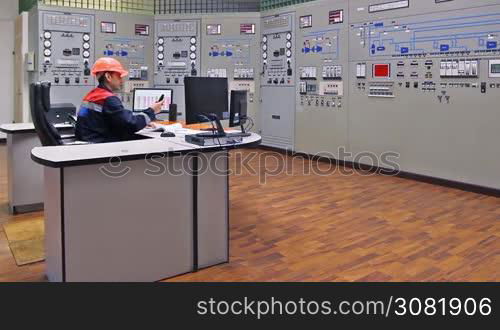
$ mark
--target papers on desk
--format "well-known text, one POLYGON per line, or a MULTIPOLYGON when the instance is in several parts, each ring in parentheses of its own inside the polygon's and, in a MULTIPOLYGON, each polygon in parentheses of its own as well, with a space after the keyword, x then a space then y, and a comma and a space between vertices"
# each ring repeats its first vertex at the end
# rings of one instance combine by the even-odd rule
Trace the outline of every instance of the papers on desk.
POLYGON ((181 124, 177 123, 175 124, 167 125, 159 124, 155 124, 155 128, 151 127, 151 128, 147 127, 140 131, 139 134, 145 134, 153 137, 153 136, 149 134, 155 134, 155 136, 159 136, 162 132, 155 132, 158 128, 162 128, 166 132, 170 132, 174 133, 177 137, 181 137, 182 139, 188 134, 194 134, 201 133, 204 131, 190 129, 186 128, 183 128, 181 124))
POLYGON ((169 125, 157 124, 155 123, 156 128, 153 128, 153 130, 159 128, 163 128, 165 132, 169 132, 176 133, 177 130, 182 129, 182 125, 179 123, 169 125))

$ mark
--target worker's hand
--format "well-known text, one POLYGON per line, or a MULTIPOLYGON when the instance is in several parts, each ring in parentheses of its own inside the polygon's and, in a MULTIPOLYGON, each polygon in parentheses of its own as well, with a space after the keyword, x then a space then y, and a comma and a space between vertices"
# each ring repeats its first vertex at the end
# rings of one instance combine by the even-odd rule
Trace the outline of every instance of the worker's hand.
POLYGON ((152 122, 150 122, 150 123, 146 125, 146 127, 151 128, 157 128, 157 127, 156 123, 152 122))
POLYGON ((164 101, 154 103, 151 107, 153 110, 155 114, 157 114, 161 112, 163 105, 165 101, 163 100, 164 101))

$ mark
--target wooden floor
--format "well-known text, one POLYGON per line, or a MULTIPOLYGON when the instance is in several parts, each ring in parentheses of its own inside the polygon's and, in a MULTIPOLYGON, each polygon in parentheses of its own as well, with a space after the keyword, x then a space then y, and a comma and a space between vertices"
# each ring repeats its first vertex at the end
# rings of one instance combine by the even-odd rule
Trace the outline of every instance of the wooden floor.
MULTIPOLYGON (((231 235, 229 263, 174 278, 169 281, 500 281, 500 199, 393 177, 355 174, 346 177, 336 173, 326 176, 302 173, 302 161, 288 157, 286 162, 294 167, 292 175, 282 174, 268 178, 265 184, 259 184, 259 177, 243 169, 243 174, 232 176, 230 182, 230 202, 231 235)), ((11 254, 4 234, 0 226, 0 281, 45 281, 44 262, 17 267, 11 254)), ((5 145, 0 145, 0 222, 13 221, 34 217, 44 217, 41 212, 11 217, 7 211, 5 145)), ((273 170, 278 162, 269 159, 265 167, 256 159, 250 163, 262 173, 266 167, 273 170)), ((329 164, 320 164, 319 169, 326 170, 329 164)), ((231 159, 234 170, 236 156, 231 159)), ((259 153, 271 153, 257 149, 259 153)))

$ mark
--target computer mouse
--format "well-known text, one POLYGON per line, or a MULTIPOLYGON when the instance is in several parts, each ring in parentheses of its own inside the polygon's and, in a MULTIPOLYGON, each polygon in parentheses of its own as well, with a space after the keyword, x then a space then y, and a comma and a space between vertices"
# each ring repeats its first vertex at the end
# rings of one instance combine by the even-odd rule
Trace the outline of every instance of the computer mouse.
POLYGON ((171 132, 164 132, 159 136, 164 137, 175 137, 175 134, 171 132))
POLYGON ((164 132, 164 128, 162 127, 158 127, 156 128, 155 128, 151 131, 154 132, 164 132))

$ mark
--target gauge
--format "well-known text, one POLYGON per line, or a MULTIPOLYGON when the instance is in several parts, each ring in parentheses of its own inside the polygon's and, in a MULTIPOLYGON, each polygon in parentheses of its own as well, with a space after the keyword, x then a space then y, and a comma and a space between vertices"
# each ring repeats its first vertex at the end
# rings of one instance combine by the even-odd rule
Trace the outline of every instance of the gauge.
POLYGON ((83 45, 83 47, 86 51, 87 50, 90 48, 90 44, 85 42, 83 45))
POLYGON ((83 35, 83 39, 86 43, 87 42, 90 40, 90 35, 86 34, 83 35))
POLYGON ((190 50, 191 52, 195 52, 196 50, 196 46, 195 45, 191 45, 190 50))
POLYGON ((264 43, 268 42, 267 41, 267 36, 263 36, 262 41, 264 43))
POLYGON ((267 59, 267 53, 263 53, 262 57, 264 58, 262 59, 267 59))
POLYGON ((51 46, 51 41, 47 40, 45 40, 44 43, 44 47, 46 48, 50 48, 51 46))
POLYGON ((191 53, 190 55, 190 59, 193 60, 197 59, 196 58, 196 54, 195 53, 191 53))
POLYGON ((291 33, 287 33, 286 38, 287 40, 291 40, 292 36, 291 33))
POLYGON ((83 52, 83 57, 85 58, 89 58, 90 56, 90 52, 86 50, 83 52))
POLYGON ((46 39, 50 39, 51 37, 51 32, 47 31, 45 32, 44 33, 44 38, 46 39))
POLYGON ((163 52, 164 51, 164 47, 162 46, 158 46, 158 50, 159 52, 163 52))
POLYGON ((163 60, 164 58, 164 57, 163 53, 159 53, 157 56, 158 60, 163 60))
POLYGON ((265 51, 267 50, 267 46, 265 43, 262 47, 262 50, 265 51))
POLYGON ((165 44, 164 43, 164 39, 163 38, 159 38, 158 40, 158 44, 161 45, 165 44))
POLYGON ((286 56, 288 57, 291 57, 292 54, 291 50, 287 50, 286 52, 286 56))
POLYGON ((195 44, 196 42, 196 38, 195 37, 191 37, 190 42, 191 44, 195 44))
POLYGON ((49 49, 45 49, 44 51, 44 55, 47 57, 51 56, 51 50, 49 49))

